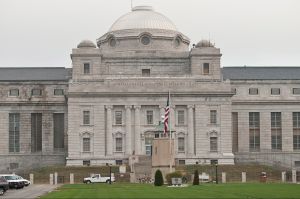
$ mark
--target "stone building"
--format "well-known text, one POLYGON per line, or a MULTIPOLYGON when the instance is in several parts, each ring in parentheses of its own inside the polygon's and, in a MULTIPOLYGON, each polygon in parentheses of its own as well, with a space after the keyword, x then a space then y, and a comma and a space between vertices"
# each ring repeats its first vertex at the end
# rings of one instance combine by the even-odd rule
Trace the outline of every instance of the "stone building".
POLYGON ((158 152, 152 146, 153 140, 165 137, 160 124, 169 93, 171 97, 170 112, 170 127, 172 134, 175 164, 234 164, 235 161, 246 162, 254 161, 270 163, 279 162, 288 166, 299 166, 300 134, 300 109, 299 105, 300 93, 300 67, 221 67, 221 51, 208 41, 202 40, 191 48, 189 38, 177 30, 176 26, 166 17, 147 6, 137 6, 117 20, 105 34, 97 39, 96 46, 92 41, 84 40, 71 52, 72 68, 0 68, 0 170, 8 170, 57 164, 76 165, 99 165, 128 163, 132 157, 149 156, 158 152))

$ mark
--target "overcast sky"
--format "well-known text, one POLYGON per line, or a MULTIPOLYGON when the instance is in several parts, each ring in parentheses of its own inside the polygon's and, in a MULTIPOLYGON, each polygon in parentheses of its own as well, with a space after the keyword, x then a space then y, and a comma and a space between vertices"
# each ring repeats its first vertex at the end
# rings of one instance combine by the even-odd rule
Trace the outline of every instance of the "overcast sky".
MULTIPOLYGON (((300 0, 295 0, 133 0, 133 6, 142 5, 152 5, 156 11, 168 17, 177 26, 178 30, 190 38, 192 45, 202 39, 211 39, 222 51, 222 66, 300 66, 300 0)), ((131 10, 131 0, 0 0, 0 67, 71 67, 70 53, 72 48, 76 47, 79 42, 84 39, 89 39, 93 41, 107 32, 111 25, 122 15, 131 10)))

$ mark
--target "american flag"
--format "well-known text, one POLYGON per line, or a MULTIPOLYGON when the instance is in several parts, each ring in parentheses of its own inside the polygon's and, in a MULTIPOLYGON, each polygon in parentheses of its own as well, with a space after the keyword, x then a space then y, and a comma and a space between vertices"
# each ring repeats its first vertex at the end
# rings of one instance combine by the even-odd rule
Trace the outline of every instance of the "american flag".
POLYGON ((169 106, 170 96, 170 92, 168 95, 167 104, 165 108, 165 112, 164 123, 164 134, 166 134, 168 132, 169 122, 170 104, 169 106))

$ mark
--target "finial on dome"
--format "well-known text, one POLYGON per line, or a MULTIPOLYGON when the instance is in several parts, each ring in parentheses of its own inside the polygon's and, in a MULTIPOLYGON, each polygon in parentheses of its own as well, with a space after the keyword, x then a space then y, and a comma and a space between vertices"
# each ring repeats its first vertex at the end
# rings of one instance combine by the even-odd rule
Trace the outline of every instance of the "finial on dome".
POLYGON ((88 40, 82 40, 77 46, 77 48, 96 48, 96 46, 92 41, 88 40))

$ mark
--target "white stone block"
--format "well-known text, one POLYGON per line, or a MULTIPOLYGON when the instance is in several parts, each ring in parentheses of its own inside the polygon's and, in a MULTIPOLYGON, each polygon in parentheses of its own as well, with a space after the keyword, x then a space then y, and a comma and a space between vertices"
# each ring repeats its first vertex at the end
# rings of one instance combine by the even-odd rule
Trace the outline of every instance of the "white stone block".
POLYGON ((70 173, 70 184, 74 184, 74 174, 72 173, 70 173))
POLYGON ((49 181, 50 185, 53 185, 53 176, 52 172, 49 176, 49 181))
POLYGON ((226 183, 226 172, 222 172, 222 183, 226 183))
POLYGON ((29 179, 32 185, 33 183, 34 185, 34 174, 30 174, 29 177, 30 175, 30 179, 29 179))
POLYGON ((242 172, 242 183, 245 183, 246 181, 246 172, 242 172))

